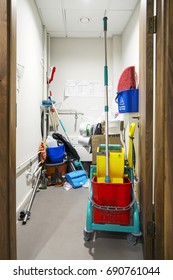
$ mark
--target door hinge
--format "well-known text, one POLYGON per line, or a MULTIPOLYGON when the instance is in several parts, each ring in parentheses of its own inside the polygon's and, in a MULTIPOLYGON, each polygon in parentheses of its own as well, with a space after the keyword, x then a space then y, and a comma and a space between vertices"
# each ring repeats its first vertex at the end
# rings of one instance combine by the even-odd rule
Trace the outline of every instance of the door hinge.
POLYGON ((149 23, 148 27, 148 30, 150 34, 153 34, 157 33, 157 16, 151 16, 153 17, 149 17, 148 25, 149 23))
POLYGON ((147 236, 148 236, 154 239, 155 237, 155 228, 156 230, 155 222, 153 221, 149 222, 147 222, 147 236))

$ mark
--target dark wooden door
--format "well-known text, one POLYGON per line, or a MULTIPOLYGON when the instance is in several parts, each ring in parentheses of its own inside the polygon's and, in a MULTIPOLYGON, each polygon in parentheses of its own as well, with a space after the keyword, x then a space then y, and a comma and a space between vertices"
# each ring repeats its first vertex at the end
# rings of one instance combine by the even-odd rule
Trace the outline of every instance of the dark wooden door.
POLYGON ((173 259, 173 189, 173 102, 173 36, 173 1, 169 0, 156 0, 156 19, 155 23, 156 29, 152 30, 152 24, 154 0, 141 0, 140 27, 140 107, 140 179, 141 197, 141 222, 143 237, 144 259, 163 259, 168 260, 173 259), (153 53, 153 40, 155 35, 156 39, 155 49, 153 53), (155 68, 152 67, 155 61, 155 68), (155 82, 155 92, 153 87, 155 82), (153 100, 155 101, 153 108, 153 100), (153 166, 153 159, 155 163, 153 166))
POLYGON ((16 259, 16 153, 15 155, 16 147, 16 75, 16 23, 16 0, 1 0, 0 3, 0 259, 8 260, 9 259, 16 259))

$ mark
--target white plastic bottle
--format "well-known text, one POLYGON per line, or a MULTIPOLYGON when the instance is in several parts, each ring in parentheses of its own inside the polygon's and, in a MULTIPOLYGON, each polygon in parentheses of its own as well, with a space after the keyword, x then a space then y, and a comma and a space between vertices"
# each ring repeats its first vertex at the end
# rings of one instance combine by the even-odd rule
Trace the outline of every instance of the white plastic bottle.
POLYGON ((57 147, 57 140, 52 137, 53 136, 48 135, 46 141, 47 146, 50 147, 57 147))

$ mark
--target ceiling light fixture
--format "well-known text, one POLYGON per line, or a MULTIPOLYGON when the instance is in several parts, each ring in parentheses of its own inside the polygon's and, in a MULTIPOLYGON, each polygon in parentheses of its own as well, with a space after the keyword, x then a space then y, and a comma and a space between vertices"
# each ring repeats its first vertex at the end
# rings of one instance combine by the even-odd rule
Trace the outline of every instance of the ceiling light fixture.
POLYGON ((84 16, 80 18, 80 22, 83 24, 89 24, 91 20, 90 18, 86 17, 84 17, 84 16))

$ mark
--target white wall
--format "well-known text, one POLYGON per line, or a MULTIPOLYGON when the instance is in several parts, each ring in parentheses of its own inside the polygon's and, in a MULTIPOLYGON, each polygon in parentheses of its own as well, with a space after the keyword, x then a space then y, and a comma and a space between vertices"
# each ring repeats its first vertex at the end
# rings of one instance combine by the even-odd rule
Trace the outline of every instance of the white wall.
MULTIPOLYGON (((57 69, 54 80, 52 83, 51 88, 53 91, 53 97, 59 105, 59 109, 74 109, 85 114, 82 118, 79 115, 78 124, 79 126, 80 121, 90 120, 92 121, 99 117, 104 110, 104 98, 91 96, 66 97, 64 93, 66 81, 71 79, 76 81, 87 80, 97 80, 104 81, 104 65, 105 61, 104 52, 104 39, 71 39, 51 38, 51 66, 56 66, 57 69)), ((66 128, 69 134, 79 134, 78 126, 76 131, 74 131, 74 123, 75 121, 74 116, 62 116, 63 121, 66 128)), ((108 74, 109 80, 113 81, 113 70, 112 47, 112 40, 108 40, 108 74)), ((112 96, 110 98, 112 101, 112 96)))
POLYGON ((139 71, 139 10, 140 4, 139 2, 132 16, 127 24, 125 29, 122 35, 122 65, 123 69, 124 69, 129 66, 135 66, 135 68, 138 75, 139 71))
POLYGON ((118 83, 118 81, 123 69, 122 62, 122 35, 114 35, 112 40, 113 48, 113 78, 114 90, 116 91, 118 83))
POLYGON ((112 110, 117 114, 118 112, 118 106, 116 102, 115 101, 117 90, 118 82, 121 74, 123 70, 122 63, 122 35, 115 35, 112 40, 113 56, 113 95, 111 105, 112 110))
MULTIPOLYGON (((43 75, 42 58, 43 54, 42 31, 42 26, 34 0, 18 0, 17 3, 17 63, 24 67, 24 73, 19 93, 17 91, 17 126, 16 133, 17 137, 16 150, 17 166, 32 156, 37 153, 41 139, 40 120, 40 106, 42 98, 43 84, 43 75)), ((16 195, 17 193, 17 208, 21 207, 20 206, 31 191, 31 183, 26 181, 26 165, 17 170, 16 195)))

